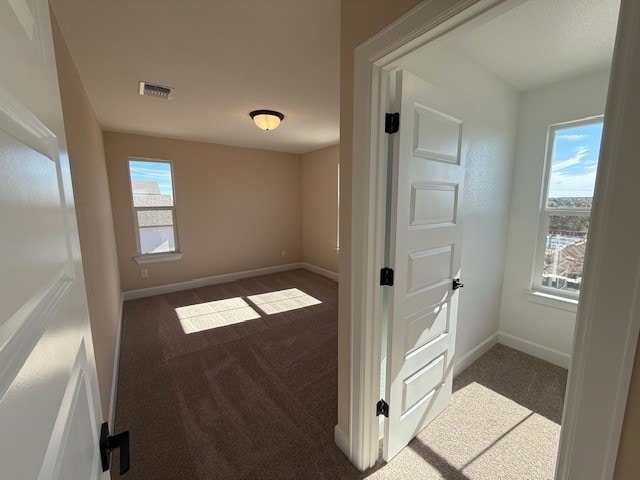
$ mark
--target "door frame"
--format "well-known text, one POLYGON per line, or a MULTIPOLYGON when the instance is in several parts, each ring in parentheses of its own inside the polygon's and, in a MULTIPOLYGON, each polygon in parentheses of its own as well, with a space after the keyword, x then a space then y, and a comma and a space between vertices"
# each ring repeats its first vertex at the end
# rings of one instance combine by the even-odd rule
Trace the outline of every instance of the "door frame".
MULTIPOLYGON (((640 81, 640 71, 633 69, 634 62, 640 62, 640 1, 622 0, 612 67, 600 164, 592 215, 593 231, 584 276, 586 281, 578 309, 572 358, 565 402, 555 479, 560 480, 587 478, 609 480, 613 476, 640 326, 640 250, 630 247, 624 259, 615 256, 626 245, 640 244, 640 232, 610 223, 611 217, 633 218, 634 206, 640 204, 640 194, 632 193, 633 179, 640 177, 640 166, 634 165, 634 151, 640 147, 631 132, 631 125, 640 123, 640 108, 640 92, 634 93, 634 80, 640 81), (616 303, 608 301, 613 293, 616 303), (626 192, 615 197, 614 192, 626 192)), ((382 291, 378 284, 379 271, 384 265, 385 194, 388 135, 384 134, 384 114, 389 103, 388 87, 390 70, 397 68, 405 55, 431 42, 435 42, 454 29, 472 28, 482 15, 498 15, 526 0, 427 0, 356 48, 354 54, 354 81, 352 187, 351 342, 349 431, 345 439, 336 434, 342 449, 358 469, 364 470, 376 464, 378 450, 378 420, 374 413, 380 390, 382 291)))

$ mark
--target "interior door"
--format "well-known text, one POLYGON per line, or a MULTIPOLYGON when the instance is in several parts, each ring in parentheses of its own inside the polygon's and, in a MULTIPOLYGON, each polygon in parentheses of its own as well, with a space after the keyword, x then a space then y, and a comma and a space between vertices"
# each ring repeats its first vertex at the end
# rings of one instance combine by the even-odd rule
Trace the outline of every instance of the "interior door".
POLYGON ((102 475, 99 459, 100 410, 95 366, 80 253, 53 47, 48 2, 44 0, 0 0, 0 310, 0 478, 10 480, 50 479, 79 480, 96 479, 102 475))
POLYGON ((464 124, 465 106, 462 101, 406 71, 398 71, 396 78, 395 103, 400 115, 400 129, 393 137, 393 164, 391 202, 389 260, 395 274, 394 283, 389 293, 386 390, 385 394, 389 407, 388 418, 385 423, 384 458, 389 461, 421 430, 450 404, 452 393, 453 365, 458 297, 460 290, 454 287, 454 280, 459 279, 460 271, 462 227, 460 218, 465 159, 464 124))

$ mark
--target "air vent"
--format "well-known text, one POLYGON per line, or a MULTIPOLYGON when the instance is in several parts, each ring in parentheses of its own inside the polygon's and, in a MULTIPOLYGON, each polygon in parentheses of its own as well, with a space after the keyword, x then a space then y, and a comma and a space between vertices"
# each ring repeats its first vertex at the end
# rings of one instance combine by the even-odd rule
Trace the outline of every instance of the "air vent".
POLYGON ((171 96, 173 89, 170 87, 163 86, 146 82, 140 82, 139 91, 139 95, 152 96, 168 100, 171 96))

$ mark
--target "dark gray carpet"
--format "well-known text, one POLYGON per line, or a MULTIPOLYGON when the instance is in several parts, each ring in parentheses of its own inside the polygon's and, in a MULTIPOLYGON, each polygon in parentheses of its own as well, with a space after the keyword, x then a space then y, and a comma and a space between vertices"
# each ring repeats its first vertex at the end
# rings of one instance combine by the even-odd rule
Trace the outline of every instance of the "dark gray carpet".
MULTIPOLYGON (((358 473, 333 443, 333 429, 337 419, 337 283, 307 271, 298 270, 125 302, 123 324, 115 431, 131 430, 131 469, 124 479, 390 479, 394 478, 447 479, 552 479, 566 375, 564 370, 502 346, 497 346, 457 378, 453 404, 388 465, 381 462, 367 473, 358 473), (218 325, 214 328, 186 335, 175 309, 238 297, 261 316, 229 325, 240 317, 211 314, 211 307, 198 325, 218 325), (260 310, 247 296, 296 288, 323 303, 269 315, 260 310)), ((113 455, 112 479, 117 479, 118 452, 113 455)), ((278 305, 287 308, 292 300, 284 299, 278 305)))

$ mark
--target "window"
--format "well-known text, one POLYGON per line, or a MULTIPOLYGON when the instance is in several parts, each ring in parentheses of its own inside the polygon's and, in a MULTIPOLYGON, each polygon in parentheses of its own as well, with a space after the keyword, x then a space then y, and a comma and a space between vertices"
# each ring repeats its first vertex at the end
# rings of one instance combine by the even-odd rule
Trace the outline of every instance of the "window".
POLYGON ((175 206, 175 199, 173 185, 172 165, 169 161, 133 159, 129 159, 129 170, 132 198, 132 202, 138 249, 138 254, 142 256, 151 256, 177 252, 177 240, 175 206))
POLYGON ((534 272, 534 288, 565 296, 577 297, 580 289, 588 235, 590 218, 603 126, 603 117, 598 117, 549 127, 544 195, 541 212, 539 247, 534 272))

